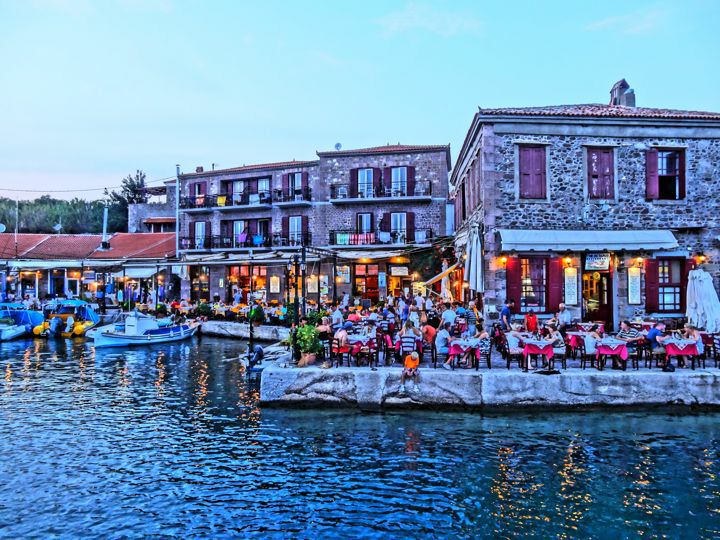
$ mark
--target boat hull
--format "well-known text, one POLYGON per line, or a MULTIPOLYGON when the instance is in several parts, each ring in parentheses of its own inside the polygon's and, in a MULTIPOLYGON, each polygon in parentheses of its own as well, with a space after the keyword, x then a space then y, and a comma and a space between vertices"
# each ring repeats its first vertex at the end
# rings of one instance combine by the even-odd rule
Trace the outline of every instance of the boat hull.
POLYGON ((95 347, 120 347, 149 345, 179 341, 189 338, 197 332, 199 325, 186 325, 171 327, 163 327, 155 331, 141 335, 128 335, 118 332, 107 331, 94 333, 93 338, 95 347))
POLYGON ((25 334, 26 330, 25 326, 17 325, 12 326, 8 326, 0 327, 0 341, 5 341, 13 339, 21 336, 25 334))

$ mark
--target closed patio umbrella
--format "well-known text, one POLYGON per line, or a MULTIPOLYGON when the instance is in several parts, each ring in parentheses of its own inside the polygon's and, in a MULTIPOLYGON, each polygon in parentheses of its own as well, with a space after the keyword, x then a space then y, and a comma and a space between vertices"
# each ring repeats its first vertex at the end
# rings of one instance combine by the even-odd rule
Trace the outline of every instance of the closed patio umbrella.
POLYGON ((468 236, 465 248, 464 278, 464 281, 468 282, 470 281, 470 277, 472 249, 472 231, 468 236))
POLYGON ((475 285, 477 277, 477 266, 475 248, 475 242, 476 234, 474 230, 472 230, 468 242, 468 257, 470 270, 467 279, 467 281, 471 290, 474 290, 475 285))
POLYGON ((699 268, 689 272, 686 299, 686 315, 690 324, 701 328, 705 328, 708 333, 715 333, 720 331, 720 303, 717 292, 714 287, 711 275, 699 268))
POLYGON ((476 233, 475 236, 475 243, 473 251, 473 255, 475 260, 476 271, 475 276, 475 287, 472 289, 479 293, 484 291, 483 267, 482 250, 482 243, 480 234, 476 233))

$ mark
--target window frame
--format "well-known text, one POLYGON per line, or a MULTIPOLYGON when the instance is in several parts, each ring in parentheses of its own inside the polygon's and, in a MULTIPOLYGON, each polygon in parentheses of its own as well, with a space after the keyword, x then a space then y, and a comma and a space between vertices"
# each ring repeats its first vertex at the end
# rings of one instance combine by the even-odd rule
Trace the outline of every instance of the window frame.
POLYGON ((686 199, 686 193, 681 198, 680 194, 687 191, 684 185, 686 181, 685 168, 685 148, 660 147, 656 147, 657 152, 658 166, 657 172, 658 196, 658 201, 682 201, 686 199), (674 178, 675 186, 675 198, 662 196, 662 179, 667 179, 674 178), (665 163, 665 171, 667 171, 668 154, 676 154, 676 167, 674 175, 666 174, 661 174, 662 167, 661 163, 665 163))
MULTIPOLYGON (((537 314, 547 313, 549 304, 549 291, 550 287, 549 278, 549 271, 550 257, 540 256, 518 256, 520 267, 520 288, 519 305, 517 306, 518 312, 523 314, 528 313, 531 308, 537 314), (533 260, 542 262, 543 268, 543 272, 541 290, 542 305, 532 306, 528 306, 524 304, 526 285, 524 282, 524 277, 525 261, 527 261, 528 271, 530 271, 530 264, 533 260)), ((539 294, 534 297, 538 298, 539 294)))
POLYGON ((618 181, 617 148, 616 146, 596 144, 583 145, 583 165, 584 187, 584 197, 586 201, 603 202, 618 202, 618 181), (612 162, 611 166, 612 184, 613 196, 608 198, 598 197, 593 197, 591 193, 590 184, 590 160, 591 152, 599 150, 606 151, 610 151, 612 162))
POLYGON ((355 229, 357 234, 366 234, 374 232, 372 225, 372 221, 373 214, 370 212, 361 212, 356 214, 356 218, 355 229), (364 225, 367 220, 367 227, 361 227, 361 219, 364 225))
POLYGON ((374 173, 373 168, 366 167, 358 169, 357 182, 357 194, 358 198, 370 198, 374 197, 374 173))
POLYGON ((543 141, 514 141, 514 164, 515 186, 515 198, 516 202, 533 203, 550 203, 549 145, 551 144, 543 141), (521 166, 521 159, 522 149, 535 148, 543 150, 544 158, 544 186, 545 196, 529 198, 522 196, 522 182, 523 170, 521 166))
POLYGON ((657 311, 660 313, 677 313, 683 311, 684 297, 683 288, 684 282, 683 278, 685 259, 670 257, 661 257, 656 259, 658 272, 657 273, 657 311), (671 308, 665 308, 663 289, 676 289, 674 295, 677 302, 673 304, 671 308), (671 281, 672 277, 672 266, 674 263, 678 265, 678 281, 671 281), (663 281, 663 273, 662 269, 665 264, 668 268, 667 277, 668 281, 663 281))
POLYGON ((297 242, 301 241, 302 237, 302 216, 300 215, 288 216, 288 240, 297 242), (293 223, 298 223, 297 230, 293 227, 293 223))
POLYGON ((408 166, 396 166, 391 168, 391 192, 392 196, 408 196, 408 191, 407 185, 408 183, 408 166), (396 172, 399 176, 400 171, 405 173, 402 178, 396 178, 396 172))

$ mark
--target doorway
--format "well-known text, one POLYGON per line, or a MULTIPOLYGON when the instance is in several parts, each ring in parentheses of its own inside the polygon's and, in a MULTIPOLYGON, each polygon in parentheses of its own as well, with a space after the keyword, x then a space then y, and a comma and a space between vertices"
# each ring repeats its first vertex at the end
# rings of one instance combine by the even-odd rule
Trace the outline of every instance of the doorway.
POLYGON ((600 321, 605 323, 606 330, 613 329, 612 288, 612 273, 609 268, 608 270, 583 270, 582 279, 583 317, 583 321, 590 322, 595 322, 600 321))

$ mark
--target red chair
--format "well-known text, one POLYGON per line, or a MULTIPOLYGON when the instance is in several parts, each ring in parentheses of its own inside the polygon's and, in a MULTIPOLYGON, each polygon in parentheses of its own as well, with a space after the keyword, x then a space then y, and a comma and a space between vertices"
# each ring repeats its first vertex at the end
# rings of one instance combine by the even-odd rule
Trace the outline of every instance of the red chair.
POLYGON ((343 359, 344 355, 347 359, 347 364, 350 368, 350 349, 349 345, 341 346, 339 340, 333 337, 331 348, 331 359, 336 367, 342 366, 343 359))

